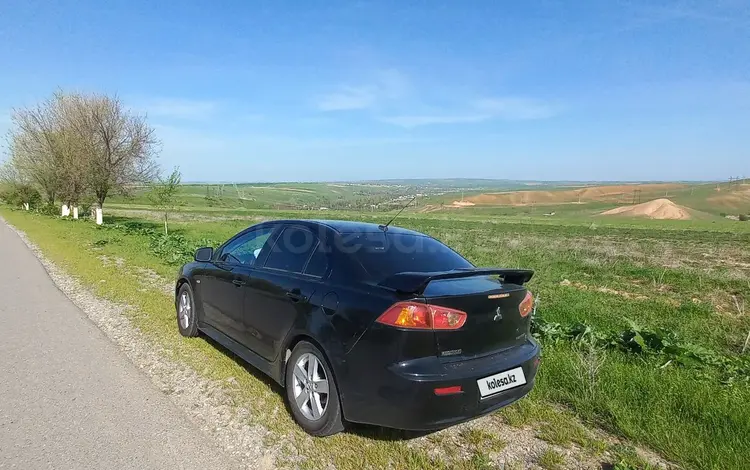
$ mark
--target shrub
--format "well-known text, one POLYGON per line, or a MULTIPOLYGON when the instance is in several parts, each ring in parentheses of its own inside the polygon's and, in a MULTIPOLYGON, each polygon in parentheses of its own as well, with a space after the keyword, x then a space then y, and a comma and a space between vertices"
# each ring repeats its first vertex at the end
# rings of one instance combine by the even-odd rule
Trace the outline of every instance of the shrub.
POLYGON ((53 203, 46 203, 37 207, 37 211, 42 214, 51 216, 55 216, 60 215, 60 207, 53 203))
POLYGON ((739 216, 739 220, 742 221, 746 221, 750 220, 750 215, 746 214, 740 214, 739 216))
POLYGON ((727 213, 721 212, 718 214, 722 217, 726 217, 728 215, 726 214, 727 213))
POLYGON ((29 203, 30 207, 35 207, 39 205, 42 199, 38 191, 30 185, 22 184, 15 185, 0 193, 0 199, 7 204, 20 207, 23 203, 29 203))

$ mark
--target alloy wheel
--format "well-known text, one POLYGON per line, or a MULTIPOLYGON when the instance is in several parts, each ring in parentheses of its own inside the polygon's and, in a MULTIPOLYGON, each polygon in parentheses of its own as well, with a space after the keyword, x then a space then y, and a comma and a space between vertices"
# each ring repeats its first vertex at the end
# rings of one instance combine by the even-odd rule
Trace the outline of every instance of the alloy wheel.
POLYGON ((327 408, 329 395, 329 385, 325 370, 319 359, 313 353, 304 353, 297 361, 294 366, 293 373, 293 391, 295 404, 301 413, 309 420, 315 421, 321 418, 325 413, 327 408))
POLYGON ((191 306, 190 299, 187 292, 184 290, 180 296, 178 307, 178 315, 180 323, 183 329, 187 329, 189 325, 190 321, 191 306))

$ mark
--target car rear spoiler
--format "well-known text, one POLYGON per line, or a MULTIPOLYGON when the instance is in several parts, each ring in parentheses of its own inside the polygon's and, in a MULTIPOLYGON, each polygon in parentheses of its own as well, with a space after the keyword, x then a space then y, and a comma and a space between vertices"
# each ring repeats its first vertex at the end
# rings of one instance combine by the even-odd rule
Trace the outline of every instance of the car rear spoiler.
POLYGON ((473 268, 465 269, 436 272, 404 272, 393 274, 378 284, 404 293, 422 293, 430 282, 437 280, 466 278, 467 277, 499 275, 504 282, 521 285, 523 285, 531 279, 535 271, 530 270, 494 268, 473 268))

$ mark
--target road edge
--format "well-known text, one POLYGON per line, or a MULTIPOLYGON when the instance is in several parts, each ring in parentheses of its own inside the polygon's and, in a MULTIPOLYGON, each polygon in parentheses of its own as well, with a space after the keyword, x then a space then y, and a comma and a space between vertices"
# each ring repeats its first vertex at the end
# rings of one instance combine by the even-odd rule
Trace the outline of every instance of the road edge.
POLYGON ((223 451, 240 463, 242 467, 263 470, 275 468, 274 452, 263 452, 263 440, 268 432, 260 425, 250 425, 249 411, 233 405, 221 382, 205 378, 189 366, 170 359, 166 350, 148 339, 132 323, 124 313, 133 307, 116 303, 93 294, 90 289, 55 264, 44 253, 27 235, 0 215, 0 221, 13 231, 33 254, 57 288, 77 307, 83 317, 95 325, 98 331, 114 344, 158 390, 167 396, 179 412, 186 414, 191 422, 223 451))

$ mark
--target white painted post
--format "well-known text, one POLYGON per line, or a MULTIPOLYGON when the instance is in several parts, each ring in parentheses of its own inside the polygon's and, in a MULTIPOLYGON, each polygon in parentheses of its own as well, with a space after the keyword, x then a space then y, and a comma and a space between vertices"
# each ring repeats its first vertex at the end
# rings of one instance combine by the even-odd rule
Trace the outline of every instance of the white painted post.
POLYGON ((103 216, 102 209, 99 207, 98 206, 95 210, 96 214, 96 224, 98 225, 102 225, 103 223, 103 216))
POLYGON ((28 211, 29 209, 29 203, 23 203, 23 206, 24 210, 28 211))
POLYGON ((78 206, 74 206, 73 209, 73 219, 77 219, 76 220, 79 218, 78 211, 78 206))

